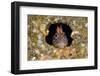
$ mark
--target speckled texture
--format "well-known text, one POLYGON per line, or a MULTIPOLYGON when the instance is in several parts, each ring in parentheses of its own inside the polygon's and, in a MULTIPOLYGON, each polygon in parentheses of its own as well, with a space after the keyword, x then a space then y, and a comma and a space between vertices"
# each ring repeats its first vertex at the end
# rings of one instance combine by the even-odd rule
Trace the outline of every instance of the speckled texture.
POLYGON ((88 56, 88 49, 87 51, 88 47, 87 45, 88 41, 88 29, 87 31, 88 25, 88 18, 86 17, 82 17, 66 16, 50 16, 34 15, 28 15, 28 43, 27 41, 28 46, 27 55, 28 55, 27 57, 29 61, 34 60, 46 60, 63 59, 74 59, 87 58, 88 56), (45 39, 45 38, 48 34, 48 24, 51 23, 55 23, 60 22, 64 23, 69 24, 70 28, 71 26, 72 32, 71 36, 73 39, 72 44, 68 47, 66 47, 62 49, 56 48, 52 45, 52 46, 47 43, 45 39))

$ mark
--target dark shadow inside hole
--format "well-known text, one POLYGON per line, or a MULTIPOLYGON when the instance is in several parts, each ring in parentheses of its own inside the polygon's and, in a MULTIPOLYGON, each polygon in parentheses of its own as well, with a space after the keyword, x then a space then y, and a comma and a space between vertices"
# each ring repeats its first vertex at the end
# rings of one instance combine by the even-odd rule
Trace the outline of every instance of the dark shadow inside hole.
POLYGON ((66 36, 68 40, 68 42, 67 46, 70 46, 72 42, 73 39, 72 39, 71 35, 72 31, 71 27, 67 24, 63 23, 52 23, 54 24, 49 24, 49 29, 48 27, 49 32, 47 37, 46 35, 46 39, 45 37, 47 43, 51 45, 53 45, 52 40, 53 40, 53 36, 54 36, 56 32, 57 26, 62 26, 62 29, 66 36))
POLYGON ((71 52, 69 55, 70 56, 72 56, 71 52))

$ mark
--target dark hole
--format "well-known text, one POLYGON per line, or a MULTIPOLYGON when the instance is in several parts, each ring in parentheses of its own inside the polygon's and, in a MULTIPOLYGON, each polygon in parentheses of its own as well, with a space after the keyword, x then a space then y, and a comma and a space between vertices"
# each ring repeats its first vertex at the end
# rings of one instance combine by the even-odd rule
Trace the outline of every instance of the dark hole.
POLYGON ((72 56, 72 54, 69 54, 69 56, 72 56))
POLYGON ((54 36, 56 32, 57 26, 62 26, 63 33, 64 31, 65 33, 65 34, 68 40, 68 42, 67 46, 70 46, 72 42, 73 39, 72 39, 71 35, 72 31, 71 27, 67 24, 63 23, 52 23, 54 24, 49 24, 48 31, 49 29, 49 33, 47 37, 46 35, 46 39, 45 37, 47 43, 51 45, 53 45, 52 41, 53 37, 54 36))

